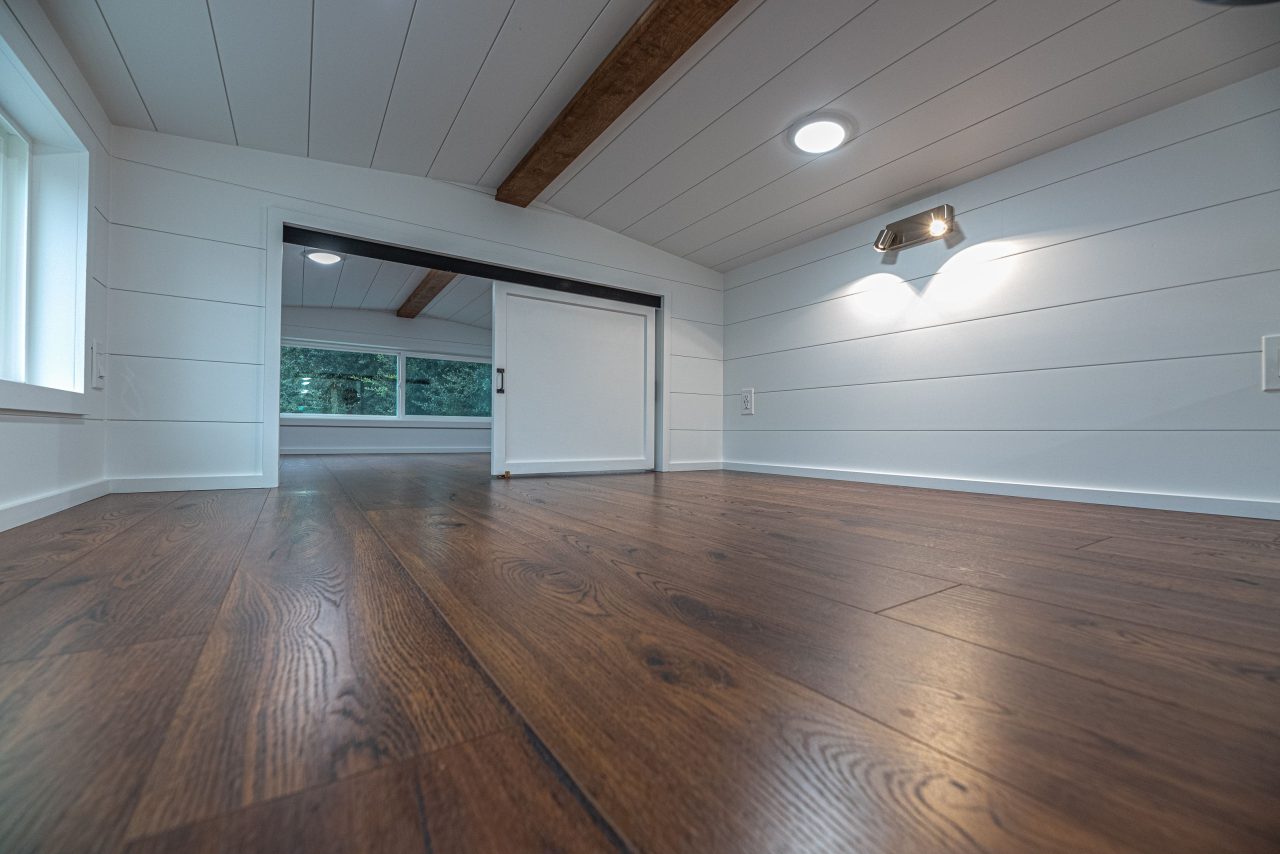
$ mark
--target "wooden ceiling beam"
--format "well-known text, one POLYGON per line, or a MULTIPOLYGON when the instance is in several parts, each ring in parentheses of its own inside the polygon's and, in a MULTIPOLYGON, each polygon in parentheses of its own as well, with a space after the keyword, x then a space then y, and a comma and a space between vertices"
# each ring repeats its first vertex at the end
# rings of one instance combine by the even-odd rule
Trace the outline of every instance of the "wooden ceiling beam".
POLYGON ((456 273, 432 269, 427 272, 409 296, 398 309, 396 313, 398 317, 411 319, 418 317, 458 274, 456 273))
POLYGON ((735 4, 737 0, 654 0, 497 189, 496 200, 526 208, 557 177, 735 4))

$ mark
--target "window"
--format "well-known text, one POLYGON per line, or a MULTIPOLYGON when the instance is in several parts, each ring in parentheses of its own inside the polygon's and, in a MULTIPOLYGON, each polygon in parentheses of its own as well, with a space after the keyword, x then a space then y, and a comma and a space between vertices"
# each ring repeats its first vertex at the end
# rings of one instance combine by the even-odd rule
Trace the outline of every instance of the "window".
POLYGON ((332 415, 351 415, 395 417, 397 413, 397 357, 389 354, 289 346, 281 348, 281 412, 332 415))
POLYGON ((41 69, 33 76, 10 44, 0 37, 0 408, 84 415, 88 410, 86 390, 101 387, 97 368, 106 369, 103 360, 93 367, 90 330, 100 328, 102 316, 90 303, 102 306, 102 292, 88 289, 95 269, 101 279, 106 252, 89 257, 90 234, 104 234, 104 219, 89 220, 91 187, 89 142, 93 133, 64 91, 41 69))
POLYGON ((490 364, 457 360, 405 356, 405 414, 412 416, 458 416, 489 417, 491 413, 491 373, 490 364))
POLYGON ((25 374, 27 298, 26 275, 26 252, 27 238, 29 143, 9 119, 0 112, 0 328, 3 332, 0 353, 0 377, 22 381, 25 374))
POLYGON ((490 418, 491 368, 490 363, 456 358, 336 347, 293 342, 281 346, 280 413, 286 416, 348 416, 409 419, 434 418, 490 418))

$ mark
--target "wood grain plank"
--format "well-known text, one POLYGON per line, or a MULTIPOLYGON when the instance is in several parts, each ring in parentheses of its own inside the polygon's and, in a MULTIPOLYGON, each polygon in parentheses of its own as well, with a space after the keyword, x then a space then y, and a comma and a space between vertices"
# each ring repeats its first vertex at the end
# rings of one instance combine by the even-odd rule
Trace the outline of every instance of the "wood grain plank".
POLYGON ((101 549, 45 578, 22 595, 0 607, 0 661, 206 633, 267 494, 264 490, 190 492, 112 539, 109 549, 101 549))
POLYGON ((1193 568, 1207 572, 1241 575, 1249 579, 1246 583, 1257 585, 1264 580, 1280 581, 1280 544, 1249 543, 1246 547, 1240 544, 1228 545, 1225 549, 1218 541, 1195 538, 1178 542, 1162 542, 1123 537, 1112 537, 1085 547, 1083 551, 1114 556, 1132 557, 1166 566, 1171 564, 1193 568))
POLYGON ((523 728, 513 728, 329 784, 234 811, 224 815, 130 842, 126 854, 158 854, 180 850, 186 854, 215 854, 232 851, 248 854, 275 854, 283 849, 323 854, 442 851, 458 852, 552 851, 563 852, 599 852, 618 847, 618 841, 595 823, 573 792, 571 782, 559 777, 523 728))
POLYGON ((373 770, 352 778, 241 809, 208 820, 131 841, 124 850, 129 854, 223 854, 228 851, 243 854, 275 854, 284 850, 314 854, 381 854, 406 854, 426 851, 413 763, 403 763, 373 770))
POLYGON ((999 537, 1002 542, 1020 542, 1074 549, 1097 541, 1100 537, 1094 532, 1073 531, 1054 524, 1027 523, 1018 518, 1007 518, 1001 521, 976 519, 965 513, 962 506, 954 504, 943 510, 926 510, 919 507, 906 508, 877 501, 852 500, 814 501, 812 496, 808 499, 776 495, 774 490, 703 488, 699 484, 663 477, 635 477, 615 476, 600 485, 651 496, 659 500, 673 501, 726 512, 785 519, 801 516, 807 525, 817 523, 836 531, 858 524, 910 525, 919 530, 935 530, 965 537, 999 537))
POLYGON ((0 581, 0 652, 23 659, 0 664, 0 849, 11 850, 413 850, 758 850, 772 848, 887 850, 1274 850, 1280 843, 1280 656, 1274 522, 720 472, 492 481, 480 455, 289 458, 256 526, 263 493, 190 493, 98 541, 101 508, 48 519, 23 565, 47 576, 0 581), (236 571, 218 567, 237 538, 248 545, 236 571))
POLYGON ((955 847, 1019 850, 1111 850, 1118 847, 1107 838, 1066 820, 1054 810, 764 668, 685 626, 630 602, 614 577, 586 574, 542 543, 517 542, 509 533, 429 510, 387 510, 367 514, 401 560, 488 669, 538 735, 627 841, 645 850, 755 850, 763 844, 780 849, 936 850, 955 847))
MULTIPOLYGON (((1242 545, 1247 565, 1238 567, 1239 561, 1215 561, 1212 553, 1196 562, 1192 546, 1205 543, 1200 537, 1180 548, 1163 543, 1165 560, 1111 553, 1097 554, 1088 546, 1098 542, 1099 536, 1082 531, 1083 539, 1057 539, 1038 526, 1025 526, 1010 518, 1002 526, 969 526, 962 516, 939 518, 937 512, 895 510, 892 516, 834 501, 806 509, 800 501, 775 504, 771 499, 735 498, 667 487, 654 478, 655 498, 685 504, 693 494, 696 502, 722 506, 743 525, 765 530, 823 530, 822 542, 831 544, 848 554, 857 554, 862 536, 916 544, 961 554, 979 561, 992 556, 1062 571, 1195 594, 1210 598, 1280 607, 1280 572, 1268 572, 1256 567, 1268 544, 1234 540, 1211 540, 1242 545)), ((636 479, 620 478, 609 480, 609 487, 635 489, 636 479)), ((964 494, 952 501, 958 512, 964 508, 964 494)))
MULTIPOLYGON (((1066 810, 1086 826, 1097 827, 1138 848, 1158 843, 1164 851, 1199 851, 1218 846, 1247 851, 1280 840, 1280 823, 1271 821, 1280 743, 1264 741, 1223 722, 928 631, 922 631, 806 593, 630 543, 601 529, 552 523, 548 538, 575 551, 556 550, 558 564, 595 579, 606 573, 630 576, 628 603, 644 603, 776 671, 1066 810), (1106 777, 1106 787, 1077 787, 1074 782, 1092 775, 1106 777)), ((463 514, 495 526, 516 524, 530 538, 538 530, 512 518, 511 508, 501 507, 484 514, 469 510, 463 514)), ((1255 712, 1274 714, 1274 701, 1255 706, 1255 712)), ((1127 689, 1141 679, 1133 667, 1127 689)))
POLYGON ((527 851, 594 852, 625 849, 625 844, 583 799, 573 783, 530 731, 523 728, 505 731, 435 752, 418 761, 425 826, 433 849, 443 851, 527 851))
POLYGON ((569 487, 549 481, 520 482, 510 487, 528 500, 572 518, 589 518, 603 527, 686 553, 691 558, 716 560, 741 572, 770 575, 787 584, 814 590, 846 604, 874 611, 946 588, 954 581, 865 561, 844 550, 826 548, 815 537, 781 531, 744 519, 713 521, 683 509, 642 500, 619 499, 596 490, 580 494, 569 487))
POLYGON ((567 167, 713 26, 735 4, 737 0, 653 0, 498 188, 496 198, 501 202, 526 207, 567 167))
MULTIPOLYGON (((1277 521, 1061 501, 922 488, 787 476, 793 483, 770 485, 767 491, 773 501, 786 497, 803 502, 807 493, 812 504, 818 498, 824 503, 866 502, 900 508, 905 512, 965 513, 973 518, 997 522, 1008 518, 1020 524, 1039 524, 1096 533, 1099 540, 1106 535, 1160 539, 1194 536, 1223 537, 1247 541, 1274 542, 1280 527, 1277 521)), ((750 483, 765 483, 779 476, 729 471, 679 472, 680 480, 746 492, 751 491, 750 483)))
POLYGON ((426 600, 410 582, 354 506, 331 490, 278 491, 270 498, 209 635, 207 643, 130 825, 130 836, 150 835, 249 805, 335 781, 511 725, 511 712, 426 600))
POLYGON ((396 313, 398 317, 410 319, 418 317, 445 288, 457 277, 457 273, 431 269, 427 272, 415 287, 411 293, 399 307, 396 313))
MULTIPOLYGON (((666 509, 682 520, 695 521, 706 530, 727 529, 739 538, 757 529, 772 539, 795 542, 838 559, 877 554, 884 541, 922 546, 979 560, 996 556, 1050 569, 1230 600, 1280 606, 1280 572, 1271 577, 1256 568, 1265 560, 1258 554, 1239 555, 1215 562, 1213 553, 1196 562, 1191 556, 1180 562, 1171 550, 1166 560, 1160 562, 1114 555, 1102 558, 1078 546, 1096 543, 1097 536, 1073 534, 1064 539, 1039 529, 1021 530, 1015 521, 1004 524, 1009 533, 1001 535, 998 528, 965 529, 961 524, 941 523, 929 513, 902 513, 892 516, 866 512, 864 508, 832 510, 825 506, 788 508, 748 498, 729 502, 672 498, 670 489, 655 485, 646 490, 644 483, 657 481, 643 476, 614 476, 596 479, 584 490, 606 502, 618 499, 611 492, 632 493, 632 507, 644 505, 666 509)), ((567 487, 548 480, 525 489, 567 487)), ((916 567, 914 571, 929 575, 928 570, 916 567)))
POLYGON ((887 610, 885 615, 975 644, 1004 651, 1113 686, 1280 735, 1280 653, 1248 649, 1098 615, 963 586, 887 610))
POLYGON ((27 579, 29 580, 6 582, 0 583, 0 605, 2 605, 20 594, 36 584, 39 579, 27 579))
POLYGON ((1008 555, 1008 550, 997 549, 974 553, 954 552, 941 548, 874 537, 863 537, 855 554, 857 560, 926 575, 939 579, 1080 610, 1265 651, 1280 648, 1280 624, 1275 619, 1274 605, 1246 600, 1227 601, 1162 583, 1156 574, 1147 574, 1136 583, 1108 578, 1103 574, 1080 574, 1054 566, 1057 556, 1042 556, 1031 561, 1008 555))
POLYGON ((0 849, 7 851, 114 851, 122 836, 134 801, 201 647, 199 638, 160 641, 117 649, 98 650, 0 665, 0 849))
POLYGON ((90 552, 177 498, 176 493, 138 493, 108 495, 33 522, 0 533, 0 582, 43 578, 90 552))

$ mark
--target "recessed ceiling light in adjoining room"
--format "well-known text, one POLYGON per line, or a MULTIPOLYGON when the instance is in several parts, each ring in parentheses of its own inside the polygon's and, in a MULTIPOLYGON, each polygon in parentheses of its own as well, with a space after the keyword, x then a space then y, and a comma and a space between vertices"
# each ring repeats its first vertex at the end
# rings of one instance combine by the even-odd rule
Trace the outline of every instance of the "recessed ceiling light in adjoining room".
POLYGON ((825 154, 838 148, 851 138, 852 124, 842 116, 828 113, 821 113, 808 116, 792 125, 788 132, 788 141, 798 151, 808 154, 825 154))
POLYGON ((337 254, 329 252, 316 250, 310 250, 305 253, 306 257, 315 262, 324 265, 330 265, 338 262, 342 260, 341 256, 337 254))

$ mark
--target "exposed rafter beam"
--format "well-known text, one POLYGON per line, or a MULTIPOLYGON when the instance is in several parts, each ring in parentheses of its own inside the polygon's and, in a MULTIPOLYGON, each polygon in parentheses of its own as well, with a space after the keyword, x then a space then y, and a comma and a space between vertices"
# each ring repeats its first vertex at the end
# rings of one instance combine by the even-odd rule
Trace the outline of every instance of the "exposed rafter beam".
POLYGON ((654 0, 579 90, 497 190, 496 200, 525 208, 735 4, 737 0, 654 0))
POLYGON ((458 274, 456 273, 432 269, 428 271, 409 296, 399 308, 396 313, 398 317, 413 319, 418 317, 458 274))

